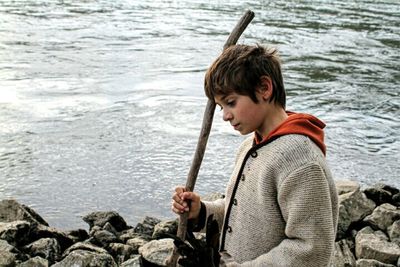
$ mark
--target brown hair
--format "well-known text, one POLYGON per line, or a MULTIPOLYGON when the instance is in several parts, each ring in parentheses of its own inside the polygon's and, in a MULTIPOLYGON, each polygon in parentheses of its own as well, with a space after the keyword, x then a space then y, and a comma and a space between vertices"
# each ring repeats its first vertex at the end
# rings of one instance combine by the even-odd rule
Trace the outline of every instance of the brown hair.
POLYGON ((270 101, 274 101, 279 104, 285 109, 286 97, 281 69, 281 62, 276 49, 272 48, 263 47, 259 45, 252 46, 248 45, 234 45, 227 48, 214 62, 207 71, 205 77, 205 93, 209 99, 213 99, 217 95, 227 95, 231 93, 235 93, 249 96, 255 103, 259 103, 256 97, 256 89, 260 84, 262 76, 266 76, 271 79, 273 87, 273 92, 270 101))

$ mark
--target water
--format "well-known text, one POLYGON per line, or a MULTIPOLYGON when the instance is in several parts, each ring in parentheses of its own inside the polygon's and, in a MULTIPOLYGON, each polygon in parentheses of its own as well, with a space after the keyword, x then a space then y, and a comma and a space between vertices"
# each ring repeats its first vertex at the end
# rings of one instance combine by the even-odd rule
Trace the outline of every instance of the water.
MULTIPOLYGON (((2 0, 0 4, 0 199, 12 197, 34 208, 53 226, 68 229, 86 226, 80 217, 95 210, 116 210, 133 226, 147 214, 169 219, 175 216, 169 211, 171 193, 175 185, 184 184, 197 141, 206 100, 203 91, 203 76, 207 67, 219 53, 229 33, 246 9, 253 9, 257 15, 238 43, 270 43, 278 47, 283 58, 289 110, 314 114, 326 122, 327 157, 335 177, 356 180, 365 185, 383 182, 399 187, 400 73, 400 3, 396 1, 273 1, 229 1, 144 1, 46 1, 32 0, 20 1, 2 0)), ((243 139, 221 120, 221 113, 217 112, 196 188, 201 194, 223 190, 232 169, 235 150, 243 139)))

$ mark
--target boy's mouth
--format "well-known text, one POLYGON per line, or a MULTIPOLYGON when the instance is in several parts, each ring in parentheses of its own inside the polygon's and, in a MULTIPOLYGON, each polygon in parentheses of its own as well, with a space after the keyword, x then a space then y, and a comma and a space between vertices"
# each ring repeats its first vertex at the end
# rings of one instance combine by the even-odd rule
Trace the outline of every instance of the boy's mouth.
POLYGON ((233 125, 232 125, 235 130, 237 130, 240 124, 238 123, 233 125))

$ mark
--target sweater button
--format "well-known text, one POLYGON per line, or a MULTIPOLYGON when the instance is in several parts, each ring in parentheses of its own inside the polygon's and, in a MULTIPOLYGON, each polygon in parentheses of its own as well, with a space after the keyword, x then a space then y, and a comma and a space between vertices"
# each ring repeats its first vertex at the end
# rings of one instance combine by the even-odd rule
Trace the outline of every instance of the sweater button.
POLYGON ((233 205, 237 206, 237 199, 234 199, 233 201, 233 205))
POLYGON ((241 180, 244 181, 245 181, 245 174, 242 174, 241 176, 241 180))
POLYGON ((257 151, 255 151, 251 153, 251 156, 254 158, 256 158, 258 155, 257 151))
POLYGON ((228 233, 232 233, 232 227, 230 226, 228 226, 227 231, 228 233))

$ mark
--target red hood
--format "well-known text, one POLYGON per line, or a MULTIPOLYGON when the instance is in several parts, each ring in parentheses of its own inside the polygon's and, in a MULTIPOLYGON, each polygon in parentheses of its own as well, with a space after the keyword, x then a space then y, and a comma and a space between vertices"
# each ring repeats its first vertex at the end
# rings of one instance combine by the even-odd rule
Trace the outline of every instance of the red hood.
POLYGON ((314 142, 317 144, 324 154, 326 154, 326 147, 324 143, 324 134, 323 129, 325 126, 325 124, 317 118, 313 116, 308 114, 296 113, 288 111, 288 118, 283 122, 264 139, 262 141, 256 133, 255 137, 255 141, 257 144, 262 142, 266 142, 272 138, 289 134, 299 134, 307 136, 314 142))

